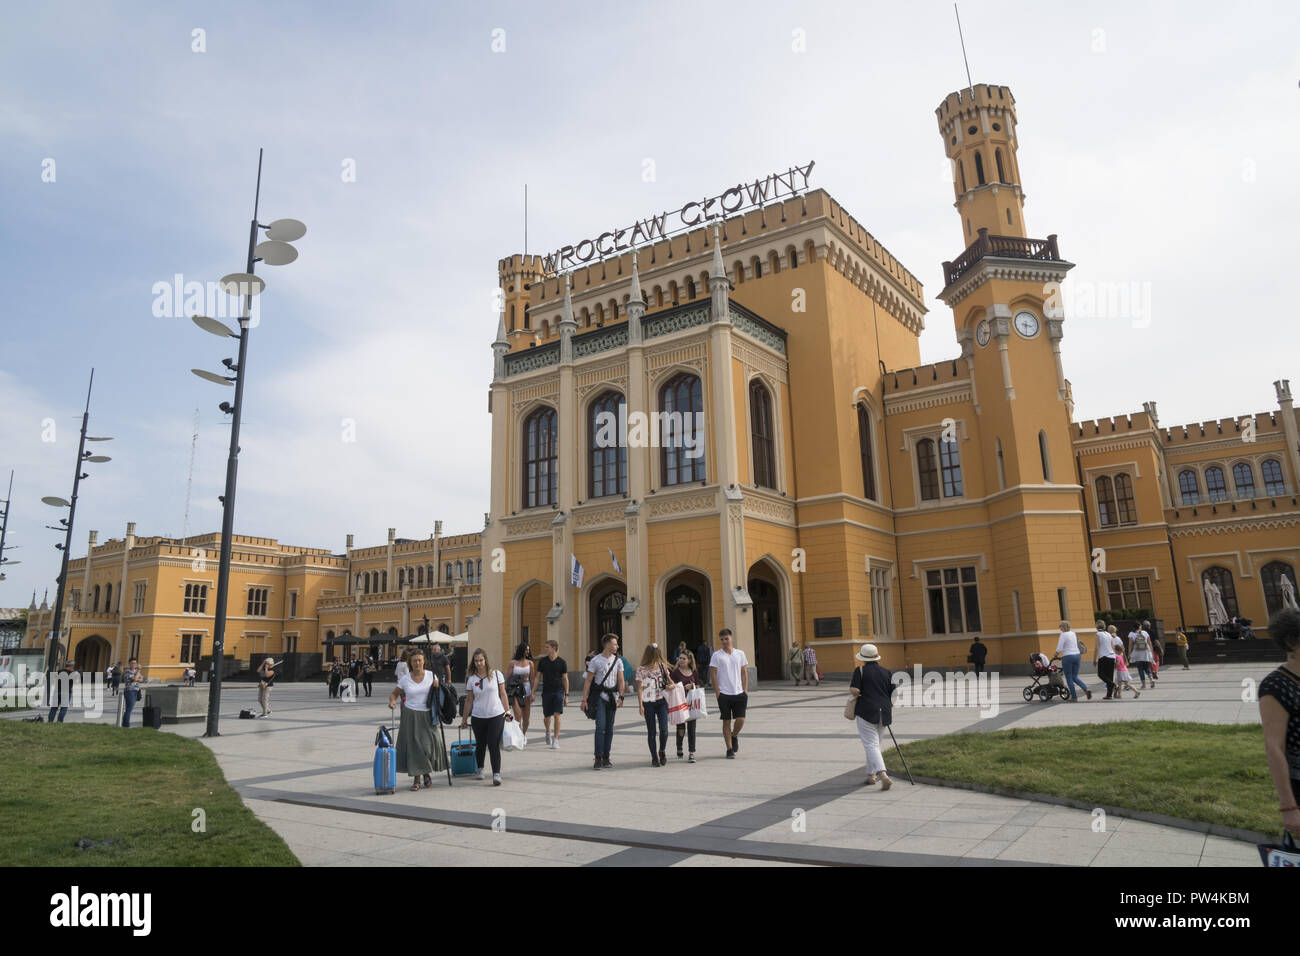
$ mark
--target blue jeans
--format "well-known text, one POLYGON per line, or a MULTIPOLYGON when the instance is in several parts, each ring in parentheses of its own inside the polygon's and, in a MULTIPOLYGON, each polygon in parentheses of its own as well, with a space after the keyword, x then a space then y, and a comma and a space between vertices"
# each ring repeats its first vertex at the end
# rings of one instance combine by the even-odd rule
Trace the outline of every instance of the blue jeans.
POLYGON ((616 704, 599 699, 596 704, 594 752, 596 756, 605 756, 610 755, 616 710, 616 704))
POLYGON ((1149 680, 1154 683, 1154 676, 1151 672, 1151 665, 1149 661, 1133 661, 1139 671, 1141 681, 1145 684, 1149 680))
POLYGON ((121 727, 130 727, 130 722, 131 714, 139 693, 137 690, 127 689, 123 692, 124 702, 124 709, 121 727))
POLYGON ((50 723, 56 722, 56 711, 57 713, 57 722, 63 722, 69 709, 67 705, 51 707, 49 712, 48 721, 50 723))
POLYGON ((1063 655, 1062 662, 1066 686, 1070 691, 1071 697, 1077 699, 1074 689, 1075 684, 1087 693, 1089 687, 1078 677, 1081 661, 1081 654, 1063 655))
POLYGON ((653 758, 666 750, 668 731, 668 705, 666 699, 662 698, 656 702, 644 702, 644 715, 650 752, 653 758), (656 747, 655 732, 656 721, 658 725, 658 744, 656 747))

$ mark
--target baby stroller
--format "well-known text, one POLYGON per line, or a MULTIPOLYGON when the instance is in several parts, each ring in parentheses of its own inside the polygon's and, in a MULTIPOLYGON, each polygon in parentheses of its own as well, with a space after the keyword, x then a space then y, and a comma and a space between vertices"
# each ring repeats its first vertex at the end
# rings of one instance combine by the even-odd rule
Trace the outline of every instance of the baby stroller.
POLYGON ((1023 689, 1023 697, 1027 702, 1032 701, 1036 695, 1045 702, 1058 695, 1062 698, 1069 697, 1069 691, 1064 680, 1062 670, 1054 663, 1043 664, 1042 656, 1035 654, 1030 654, 1031 675, 1031 685, 1023 689))

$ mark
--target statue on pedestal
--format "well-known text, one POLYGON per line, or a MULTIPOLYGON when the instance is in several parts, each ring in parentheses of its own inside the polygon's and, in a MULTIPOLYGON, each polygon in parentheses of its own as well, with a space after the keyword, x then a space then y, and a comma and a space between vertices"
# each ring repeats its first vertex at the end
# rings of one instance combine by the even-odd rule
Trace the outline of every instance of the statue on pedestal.
POLYGON ((1222 600, 1220 589, 1207 576, 1204 580, 1204 591, 1210 627, 1218 629, 1229 624, 1230 617, 1222 600))

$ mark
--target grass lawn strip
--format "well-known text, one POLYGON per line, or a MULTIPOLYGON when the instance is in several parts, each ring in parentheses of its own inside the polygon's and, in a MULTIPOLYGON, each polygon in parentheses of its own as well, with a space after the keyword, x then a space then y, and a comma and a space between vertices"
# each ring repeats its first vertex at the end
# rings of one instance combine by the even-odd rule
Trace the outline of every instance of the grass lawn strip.
POLYGON ((109 726, 77 724, 34 724, 0 720, 0 826, 0 864, 11 866, 295 866, 299 863, 282 839, 251 812, 227 783, 212 753, 199 741, 147 729, 126 730, 109 726), (206 832, 194 832, 195 809, 204 810, 206 832), (79 838, 101 844, 110 839, 118 842, 80 850, 74 847, 79 838))
MULTIPOLYGON (((1267 766, 1259 725, 1186 723, 1173 721, 1134 721, 954 734, 905 744, 902 751, 914 775, 1076 800, 1092 806, 1111 806, 1263 833, 1280 831, 1275 794, 1267 766)), ((906 779, 897 752, 891 749, 884 754, 889 771, 906 779)))

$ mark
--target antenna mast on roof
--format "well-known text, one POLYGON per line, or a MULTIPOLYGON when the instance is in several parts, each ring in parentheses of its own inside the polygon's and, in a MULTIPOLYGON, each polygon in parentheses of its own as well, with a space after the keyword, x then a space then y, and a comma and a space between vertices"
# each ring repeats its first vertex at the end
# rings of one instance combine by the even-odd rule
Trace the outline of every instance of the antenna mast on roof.
POLYGON ((199 409, 195 408, 194 423, 189 470, 187 481, 186 501, 183 528, 182 540, 188 537, 191 497, 191 492, 199 427, 199 409))
POLYGON ((960 17, 957 4, 958 3, 954 3, 954 12, 956 17, 963 56, 968 82, 968 88, 973 96, 973 85, 970 72, 960 21, 960 17))

